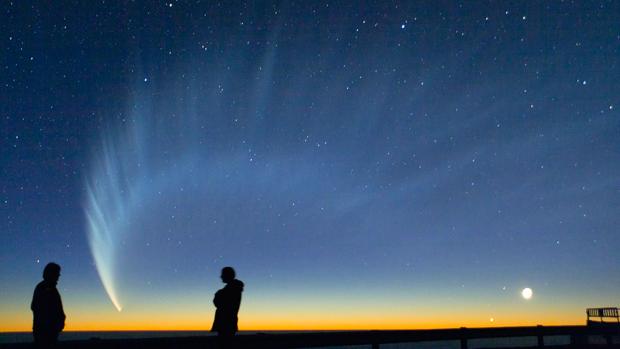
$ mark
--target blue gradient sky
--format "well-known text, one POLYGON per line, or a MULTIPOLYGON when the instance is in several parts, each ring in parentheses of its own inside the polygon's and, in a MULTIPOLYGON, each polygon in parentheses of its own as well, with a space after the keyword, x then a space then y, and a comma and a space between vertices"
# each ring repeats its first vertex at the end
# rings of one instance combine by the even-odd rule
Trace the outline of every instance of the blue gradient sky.
POLYGON ((247 286, 241 313, 241 329, 383 328, 580 323, 586 306, 618 306, 620 188, 618 48, 620 43, 619 4, 610 1, 585 4, 541 3, 376 3, 359 6, 346 2, 287 4, 167 2, 147 4, 76 3, 71 5, 4 3, 1 112, 2 157, 0 279, 2 285, 0 330, 27 330, 30 322, 29 301, 44 264, 54 260, 63 266, 60 288, 68 316, 68 329, 209 329, 213 310, 210 297, 220 287, 219 268, 232 264, 247 286), (524 286, 534 289, 534 298, 526 302, 519 296, 524 286), (103 284, 123 305, 120 313, 115 310, 103 284))

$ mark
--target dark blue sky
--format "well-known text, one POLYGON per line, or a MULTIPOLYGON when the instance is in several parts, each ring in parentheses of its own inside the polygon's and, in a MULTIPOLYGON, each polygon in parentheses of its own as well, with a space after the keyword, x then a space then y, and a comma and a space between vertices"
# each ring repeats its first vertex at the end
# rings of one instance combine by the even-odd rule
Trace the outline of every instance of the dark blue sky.
MULTIPOLYGON (((218 286, 219 268, 233 264, 246 284, 246 327, 321 327, 309 320, 292 321, 293 313, 320 316, 317 306, 326 302, 342 316, 325 327, 357 327, 350 319, 361 316, 358 327, 383 327, 421 326, 426 307, 437 306, 448 315, 454 307, 465 309, 456 320, 435 319, 433 324, 462 325, 525 323, 576 323, 586 306, 617 305, 619 281, 620 145, 619 93, 620 5, 615 2, 301 2, 297 3, 137 2, 105 2, 45 3, 8 2, 2 3, 0 73, 1 199, 0 282, 7 287, 0 302, 16 320, 0 318, 0 330, 27 328, 29 296, 44 263, 53 260, 63 265, 62 291, 75 314, 114 309, 107 296, 114 298, 132 320, 113 314, 102 327, 153 327, 143 309, 152 309, 157 315, 209 313, 209 296, 218 286), (199 308, 169 305, 180 298, 206 303, 199 308), (524 286, 533 288, 535 297, 524 305, 518 294, 524 286)), ((95 321, 77 314, 71 328, 97 327, 95 321)))

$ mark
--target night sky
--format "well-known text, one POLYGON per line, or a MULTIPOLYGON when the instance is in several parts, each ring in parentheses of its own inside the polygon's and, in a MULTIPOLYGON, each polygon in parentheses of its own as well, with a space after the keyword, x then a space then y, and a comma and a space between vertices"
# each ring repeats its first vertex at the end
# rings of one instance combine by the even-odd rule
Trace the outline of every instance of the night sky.
POLYGON ((55 261, 63 267, 59 286, 67 315, 67 330, 110 329, 209 329, 213 318, 212 294, 222 286, 218 271, 230 264, 246 284, 240 317, 240 329, 420 328, 585 323, 585 307, 620 306, 620 1, 419 2, 287 1, 283 3, 74 1, 47 2, 5 1, 0 6, 0 235, 0 332, 31 329, 30 299, 46 262, 55 261), (521 296, 524 287, 534 290, 530 300, 521 296))

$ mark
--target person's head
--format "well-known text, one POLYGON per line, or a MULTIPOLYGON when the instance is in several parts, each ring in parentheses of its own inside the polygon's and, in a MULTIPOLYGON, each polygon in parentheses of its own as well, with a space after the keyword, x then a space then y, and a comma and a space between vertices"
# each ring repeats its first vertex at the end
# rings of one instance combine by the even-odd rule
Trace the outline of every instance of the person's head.
POLYGON ((61 268, 58 264, 51 262, 52 263, 48 263, 44 269, 43 274, 43 279, 46 281, 55 283, 59 280, 61 268))
POLYGON ((234 280, 236 275, 235 271, 232 267, 226 266, 228 267, 224 267, 221 272, 221 278, 224 283, 228 283, 233 280, 234 280))

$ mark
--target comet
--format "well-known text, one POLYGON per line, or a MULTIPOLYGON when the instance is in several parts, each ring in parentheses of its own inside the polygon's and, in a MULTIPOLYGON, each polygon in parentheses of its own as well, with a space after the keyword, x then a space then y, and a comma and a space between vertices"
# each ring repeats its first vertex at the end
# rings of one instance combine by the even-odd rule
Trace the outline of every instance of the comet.
POLYGON ((86 193, 85 212, 87 224, 87 236, 91 252, 102 283, 114 307, 120 312, 123 308, 118 290, 118 275, 117 256, 123 235, 127 234, 127 218, 131 210, 131 203, 127 197, 127 183, 123 177, 124 168, 118 157, 117 147, 109 140, 105 140, 99 152, 95 155, 90 177, 86 182, 86 193))

